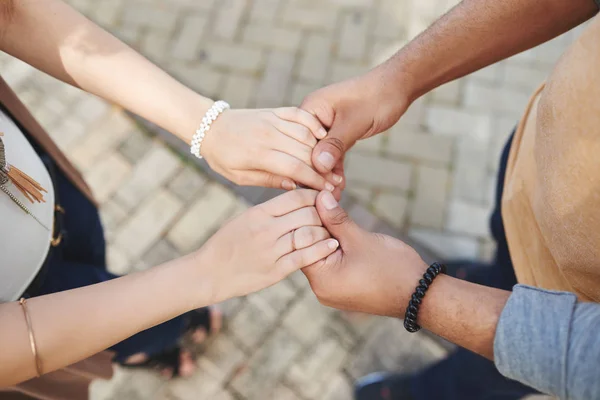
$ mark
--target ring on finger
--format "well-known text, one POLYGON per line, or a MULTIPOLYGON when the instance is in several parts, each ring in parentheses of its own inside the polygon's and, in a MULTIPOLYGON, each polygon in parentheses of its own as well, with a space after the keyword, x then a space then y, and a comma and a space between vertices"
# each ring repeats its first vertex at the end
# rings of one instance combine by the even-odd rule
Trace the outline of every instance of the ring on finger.
POLYGON ((294 229, 291 233, 291 238, 292 248, 293 250, 291 251, 296 251, 297 249, 295 238, 295 234, 297 229, 294 229))

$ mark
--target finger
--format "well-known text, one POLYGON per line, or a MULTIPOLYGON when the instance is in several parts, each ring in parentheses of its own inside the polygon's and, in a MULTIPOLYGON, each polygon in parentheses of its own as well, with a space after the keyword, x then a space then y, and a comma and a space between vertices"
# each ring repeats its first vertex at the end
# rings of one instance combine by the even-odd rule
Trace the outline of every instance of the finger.
POLYGON ((291 212, 291 213, 275 218, 273 222, 275 231, 280 237, 291 231, 299 228, 303 226, 323 226, 315 206, 309 206, 291 212))
POLYGON ((238 181, 239 184, 243 186, 257 186, 280 189, 287 190, 293 190, 297 188, 296 184, 293 180, 264 171, 244 171, 243 176, 238 181))
POLYGON ((323 139, 327 135, 327 131, 323 127, 318 118, 306 111, 296 107, 286 107, 284 108, 279 108, 274 110, 275 114, 282 119, 303 125, 309 129, 317 139, 323 139))
POLYGON ((310 167, 312 168, 312 162, 311 157, 313 149, 310 147, 281 132, 277 131, 276 137, 272 138, 269 144, 272 149, 291 155, 300 160, 310 167))
POLYGON ((339 246, 339 242, 334 239, 329 239, 315 243, 309 247, 292 252, 283 256, 277 261, 277 265, 286 276, 297 270, 313 264, 327 257, 335 251, 339 246))
POLYGON ((313 169, 300 160, 288 154, 274 150, 269 153, 268 157, 264 157, 256 161, 261 169, 277 175, 284 176, 289 178, 296 182, 318 190, 334 190, 334 186, 330 183, 322 176, 313 169))
POLYGON ((345 210, 343 210, 330 192, 324 191, 317 196, 317 202, 316 207, 320 218, 324 227, 330 232, 332 236, 338 239, 343 244, 354 236, 361 233, 361 229, 349 216, 345 210))
POLYGON ((331 237, 329 233, 325 228, 317 226, 303 226, 279 238, 276 244, 276 252, 280 257, 296 250, 308 247, 320 241, 327 239, 331 237))
POLYGON ((278 217, 289 213, 295 210, 310 206, 314 206, 318 192, 310 189, 297 189, 280 195, 270 200, 259 205, 264 211, 273 216, 278 217))
POLYGON ((289 137, 309 147, 311 151, 317 143, 317 139, 309 128, 301 124, 296 123, 281 119, 277 118, 273 123, 274 127, 279 131, 289 137))

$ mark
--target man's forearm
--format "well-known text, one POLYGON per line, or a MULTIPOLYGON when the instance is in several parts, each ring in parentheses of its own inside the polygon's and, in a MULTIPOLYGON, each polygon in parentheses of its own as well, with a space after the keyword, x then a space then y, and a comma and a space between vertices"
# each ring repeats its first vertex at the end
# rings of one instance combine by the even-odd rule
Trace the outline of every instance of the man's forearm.
POLYGON ((435 279, 427 293, 420 308, 418 316, 418 323, 424 328, 458 345, 493 360, 494 339, 497 325, 504 307, 511 293, 506 291, 474 284, 444 275, 440 275, 435 279))
POLYGON ((60 0, 19 0, 13 2, 12 18, 5 13, 0 14, 0 49, 57 78, 119 105, 153 122, 187 141, 194 132, 211 102, 181 84, 129 47, 60 0))
POLYGON ((545 1, 531 0, 464 0, 445 15, 380 67, 386 72, 383 76, 392 77, 397 87, 409 95, 411 101, 441 85, 540 44, 557 36, 584 22, 598 12, 598 7, 593 0, 549 0, 545 1))

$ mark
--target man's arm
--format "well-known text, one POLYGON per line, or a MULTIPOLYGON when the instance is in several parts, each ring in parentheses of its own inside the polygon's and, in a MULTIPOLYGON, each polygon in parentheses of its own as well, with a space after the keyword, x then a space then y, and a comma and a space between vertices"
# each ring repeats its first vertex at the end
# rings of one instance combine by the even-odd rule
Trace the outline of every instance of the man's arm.
MULTIPOLYGON (((598 398, 587 394, 600 390, 600 385, 593 378, 600 354, 598 330, 600 326, 600 304, 582 304, 575 306, 576 300, 572 294, 562 294, 568 301, 559 306, 558 300, 547 297, 548 292, 518 287, 514 293, 467 282, 442 274, 433 281, 419 309, 417 322, 424 328, 458 345, 491 359, 495 358, 500 371, 509 377, 556 395, 567 393, 574 399, 598 398)), ((323 304, 341 309, 402 318, 411 296, 428 266, 412 248, 400 241, 391 237, 365 231, 356 225, 328 192, 322 192, 317 199, 317 208, 323 224, 340 243, 340 248, 326 259, 303 269, 314 292, 323 304)))
POLYGON ((547 41, 582 23, 598 12, 598 7, 593 0, 464 0, 412 41, 389 60, 362 76, 326 87, 311 94, 304 100, 302 107, 317 116, 330 130, 328 137, 319 143, 313 152, 313 163, 320 172, 330 171, 336 164, 340 173, 342 156, 355 142, 386 130, 394 125, 414 100, 438 86, 547 41))
POLYGON ((496 331, 494 349, 495 363, 500 372, 507 377, 524 383, 546 393, 552 394, 562 399, 579 400, 600 398, 600 303, 578 303, 575 295, 567 292, 553 292, 517 284, 500 317, 496 331))

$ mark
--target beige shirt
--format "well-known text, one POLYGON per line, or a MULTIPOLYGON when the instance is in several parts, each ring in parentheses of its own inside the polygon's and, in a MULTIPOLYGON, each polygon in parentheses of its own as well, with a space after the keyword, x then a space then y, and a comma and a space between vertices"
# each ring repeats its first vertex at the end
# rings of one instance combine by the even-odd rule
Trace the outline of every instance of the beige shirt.
POLYGON ((44 165, 24 135, 10 118, 0 110, 0 132, 5 133, 2 137, 5 147, 6 158, 8 163, 14 165, 29 175, 42 185, 48 192, 44 196, 46 202, 32 204, 9 182, 4 186, 31 211, 42 224, 27 214, 12 201, 6 193, 0 191, 0 303, 16 300, 31 283, 45 260, 51 241, 53 222, 54 192, 49 174, 44 165))
POLYGON ((509 158, 502 202, 502 212, 511 256, 519 282, 548 289, 572 291, 582 300, 600 302, 600 16, 596 16, 582 35, 562 56, 546 84, 535 95, 515 135, 509 158))

